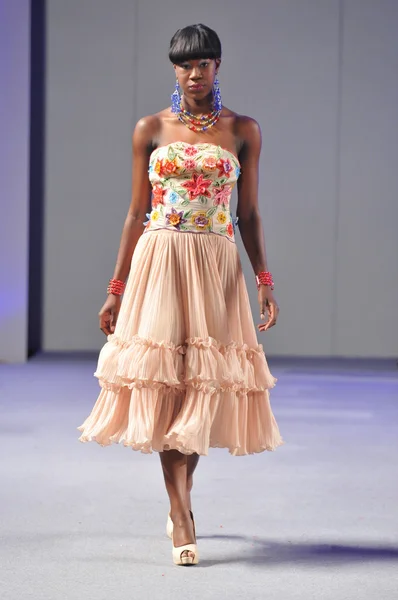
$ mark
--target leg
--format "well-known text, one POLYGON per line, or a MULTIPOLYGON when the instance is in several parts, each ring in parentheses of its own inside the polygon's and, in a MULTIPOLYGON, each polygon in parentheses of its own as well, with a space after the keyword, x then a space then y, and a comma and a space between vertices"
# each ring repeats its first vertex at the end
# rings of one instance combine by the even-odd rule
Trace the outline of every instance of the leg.
POLYGON ((187 456, 187 485, 188 505, 188 509, 192 511, 191 500, 191 492, 193 485, 193 474, 195 470, 199 460, 199 455, 195 453, 194 454, 187 456))
POLYGON ((188 496, 187 483, 187 469, 188 457, 175 450, 160 452, 160 456, 166 488, 169 496, 171 508, 170 513, 173 524, 173 538, 174 546, 177 547, 187 544, 195 543, 192 521, 190 515, 187 500, 188 496))

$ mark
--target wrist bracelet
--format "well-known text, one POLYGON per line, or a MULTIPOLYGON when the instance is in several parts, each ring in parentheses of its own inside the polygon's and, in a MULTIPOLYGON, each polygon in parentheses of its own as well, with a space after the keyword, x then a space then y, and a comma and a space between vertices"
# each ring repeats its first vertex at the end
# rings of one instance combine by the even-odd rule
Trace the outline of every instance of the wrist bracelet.
POLYGON ((274 290, 274 283, 271 272, 261 271, 256 275, 256 279, 257 289, 259 289, 260 285, 264 285, 272 287, 271 288, 271 290, 274 290))
POLYGON ((110 279, 109 282, 107 289, 107 295, 111 294, 115 295, 120 296, 122 295, 125 289, 125 283, 121 280, 114 279, 110 279))

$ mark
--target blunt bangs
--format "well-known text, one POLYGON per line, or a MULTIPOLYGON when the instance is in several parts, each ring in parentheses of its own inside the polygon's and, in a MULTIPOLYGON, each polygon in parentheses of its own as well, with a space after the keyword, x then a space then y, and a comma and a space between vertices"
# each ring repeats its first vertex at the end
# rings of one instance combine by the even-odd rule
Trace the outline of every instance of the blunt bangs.
POLYGON ((177 31, 174 35, 170 43, 169 54, 170 61, 174 64, 180 64, 186 61, 198 59, 202 58, 213 59, 221 58, 221 43, 217 33, 208 27, 202 24, 198 24, 185 27, 177 31))

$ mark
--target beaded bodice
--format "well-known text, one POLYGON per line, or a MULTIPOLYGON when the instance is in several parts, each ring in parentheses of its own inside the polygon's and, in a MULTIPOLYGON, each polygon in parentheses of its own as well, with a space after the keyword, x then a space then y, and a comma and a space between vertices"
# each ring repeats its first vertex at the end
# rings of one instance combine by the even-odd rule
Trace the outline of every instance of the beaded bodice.
POLYGON ((222 235, 231 241, 235 242, 234 231, 237 220, 233 218, 230 209, 231 195, 240 173, 240 165, 236 156, 229 151, 211 143, 190 144, 178 141, 159 147, 152 152, 149 163, 149 176, 152 186, 152 209, 145 224, 145 232, 164 228, 180 232, 211 233, 222 235))

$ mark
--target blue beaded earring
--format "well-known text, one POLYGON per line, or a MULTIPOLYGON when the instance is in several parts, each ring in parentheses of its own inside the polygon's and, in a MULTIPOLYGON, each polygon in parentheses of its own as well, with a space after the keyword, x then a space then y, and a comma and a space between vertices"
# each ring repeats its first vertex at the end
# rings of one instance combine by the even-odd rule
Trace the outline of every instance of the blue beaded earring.
POLYGON ((178 79, 177 78, 175 89, 172 95, 171 96, 171 109, 173 113, 178 114, 181 110, 181 89, 179 85, 178 79))
POLYGON ((221 111, 222 109, 222 103, 220 90, 219 81, 217 77, 216 76, 213 86, 213 107, 215 111, 221 111))

